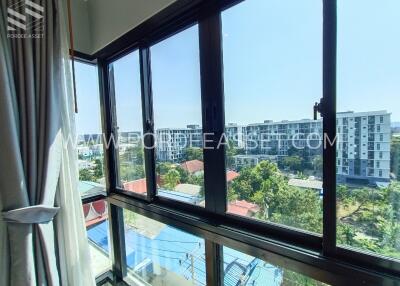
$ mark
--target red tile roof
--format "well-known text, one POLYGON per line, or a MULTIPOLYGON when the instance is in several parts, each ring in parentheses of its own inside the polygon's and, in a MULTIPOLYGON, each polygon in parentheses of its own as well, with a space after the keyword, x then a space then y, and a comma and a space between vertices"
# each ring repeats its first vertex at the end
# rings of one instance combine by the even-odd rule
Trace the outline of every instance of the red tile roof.
POLYGON ((239 175, 239 173, 229 170, 231 171, 227 171, 226 178, 228 183, 229 182, 230 182, 237 178, 239 175))
POLYGON ((144 178, 142 179, 140 179, 124 183, 123 186, 125 190, 126 190, 140 194, 144 194, 147 192, 146 179, 144 178))
POLYGON ((192 161, 187 161, 181 164, 180 167, 188 172, 192 174, 193 173, 201 171, 205 170, 204 169, 204 165, 202 161, 198 160, 190 160, 192 161))
POLYGON ((99 223, 107 219, 109 215, 105 214, 103 215, 102 216, 89 221, 86 221, 85 223, 86 227, 89 227, 99 223))
POLYGON ((230 202, 228 205, 228 212, 239 215, 244 216, 252 216, 252 215, 260 210, 258 205, 248 202, 244 200, 235 200, 237 201, 230 202))

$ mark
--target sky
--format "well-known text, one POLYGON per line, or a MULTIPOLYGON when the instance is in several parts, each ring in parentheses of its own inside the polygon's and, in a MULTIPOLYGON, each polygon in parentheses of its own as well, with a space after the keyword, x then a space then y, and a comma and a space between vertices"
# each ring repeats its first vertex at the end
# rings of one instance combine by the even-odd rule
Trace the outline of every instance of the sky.
MULTIPOLYGON (((312 117, 312 107, 322 96, 322 0, 247 0, 223 12, 222 19, 225 103, 225 123, 249 124, 271 120, 294 120, 312 117)), ((386 110, 392 114, 392 121, 400 121, 400 16, 400 0, 338 0, 338 50, 337 73, 337 111, 363 111, 386 110)), ((201 100, 198 30, 196 25, 151 47, 151 59, 155 129, 167 127, 177 128, 192 124, 201 124, 201 100)), ((142 123, 140 92, 139 57, 135 51, 114 63, 118 125, 121 131, 142 130, 142 123)), ((78 133, 91 133, 100 131, 98 92, 95 68, 76 65, 79 112, 77 119, 78 133)))

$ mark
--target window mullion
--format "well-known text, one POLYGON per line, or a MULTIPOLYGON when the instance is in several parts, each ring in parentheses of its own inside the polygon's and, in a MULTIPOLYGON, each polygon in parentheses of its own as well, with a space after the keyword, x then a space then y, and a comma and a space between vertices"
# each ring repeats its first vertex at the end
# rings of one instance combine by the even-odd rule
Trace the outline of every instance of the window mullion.
POLYGON ((146 47, 140 49, 140 66, 141 88, 142 104, 143 126, 143 139, 145 163, 145 168, 147 192, 147 198, 150 202, 156 197, 156 182, 155 159, 155 145, 154 122, 153 114, 152 95, 151 72, 151 68, 150 49, 146 47))
POLYGON ((114 77, 112 67, 107 64, 104 61, 100 60, 98 61, 99 79, 101 101, 103 137, 105 160, 105 165, 107 192, 108 195, 115 189, 119 181, 118 179, 116 159, 116 147, 114 143, 116 139, 115 128, 116 124, 115 119, 114 89, 113 78, 114 77))
POLYGON ((336 248, 336 139, 336 48, 336 0, 324 0, 323 3, 323 98, 322 102, 323 128, 323 187, 324 191, 323 200, 323 253, 326 255, 334 255, 336 248))
POLYGON ((221 23, 221 19, 220 12, 217 12, 199 22, 200 67, 201 71, 201 84, 204 145, 203 153, 204 159, 204 169, 205 205, 206 209, 212 212, 225 214, 226 210, 226 177, 225 154, 225 146, 220 144, 221 138, 223 139, 224 129, 223 78, 221 23))
MULTIPOLYGON (((114 89, 114 79, 112 66, 100 60, 98 61, 100 89, 102 101, 103 127, 103 131, 105 140, 104 144, 106 153, 105 159, 106 167, 107 194, 113 193, 119 181, 118 179, 116 159, 116 146, 113 144, 116 136, 116 131, 114 89)), ((125 243, 122 209, 108 203, 110 242, 110 249, 114 275, 117 280, 122 280, 126 270, 125 243)))
POLYGON ((205 243, 206 261, 206 265, 207 285, 212 285, 219 286, 224 285, 224 274, 223 276, 224 271, 223 258, 223 247, 220 245, 209 240, 206 240, 205 243))

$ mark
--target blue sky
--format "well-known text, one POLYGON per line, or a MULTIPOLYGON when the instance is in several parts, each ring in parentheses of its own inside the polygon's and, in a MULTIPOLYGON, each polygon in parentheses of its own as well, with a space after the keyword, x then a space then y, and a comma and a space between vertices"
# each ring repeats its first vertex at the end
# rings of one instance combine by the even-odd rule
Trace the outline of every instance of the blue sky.
MULTIPOLYGON (((261 122, 266 119, 277 120, 292 120, 312 117, 312 105, 322 97, 322 0, 248 0, 222 13, 226 121, 242 124, 261 122)), ((338 68, 337 91, 338 111, 352 110, 357 111, 386 110, 392 113, 392 121, 400 121, 400 16, 400 0, 338 0, 338 68)), ((197 25, 151 47, 155 127, 184 127, 188 124, 201 124, 200 75, 197 25)), ((140 104, 140 85, 138 56, 137 51, 117 61, 114 65, 115 70, 118 123, 121 131, 140 130, 142 126, 140 104)), ((77 69, 79 114, 77 118, 78 133, 99 132, 98 111, 98 93, 96 85, 96 71, 78 64, 77 69)))

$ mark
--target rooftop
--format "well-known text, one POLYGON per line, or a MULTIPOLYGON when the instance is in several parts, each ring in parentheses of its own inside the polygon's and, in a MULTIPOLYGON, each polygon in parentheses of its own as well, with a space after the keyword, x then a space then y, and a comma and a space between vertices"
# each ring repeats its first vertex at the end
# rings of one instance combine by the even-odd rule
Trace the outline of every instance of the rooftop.
POLYGON ((198 160, 190 160, 192 161, 187 161, 182 163, 180 166, 183 169, 192 174, 193 173, 201 171, 205 170, 204 169, 204 165, 202 161, 198 160))
POLYGON ((321 190, 323 189, 323 183, 322 181, 314 180, 293 179, 290 179, 288 183, 289 185, 302 188, 306 188, 310 189, 321 190))

